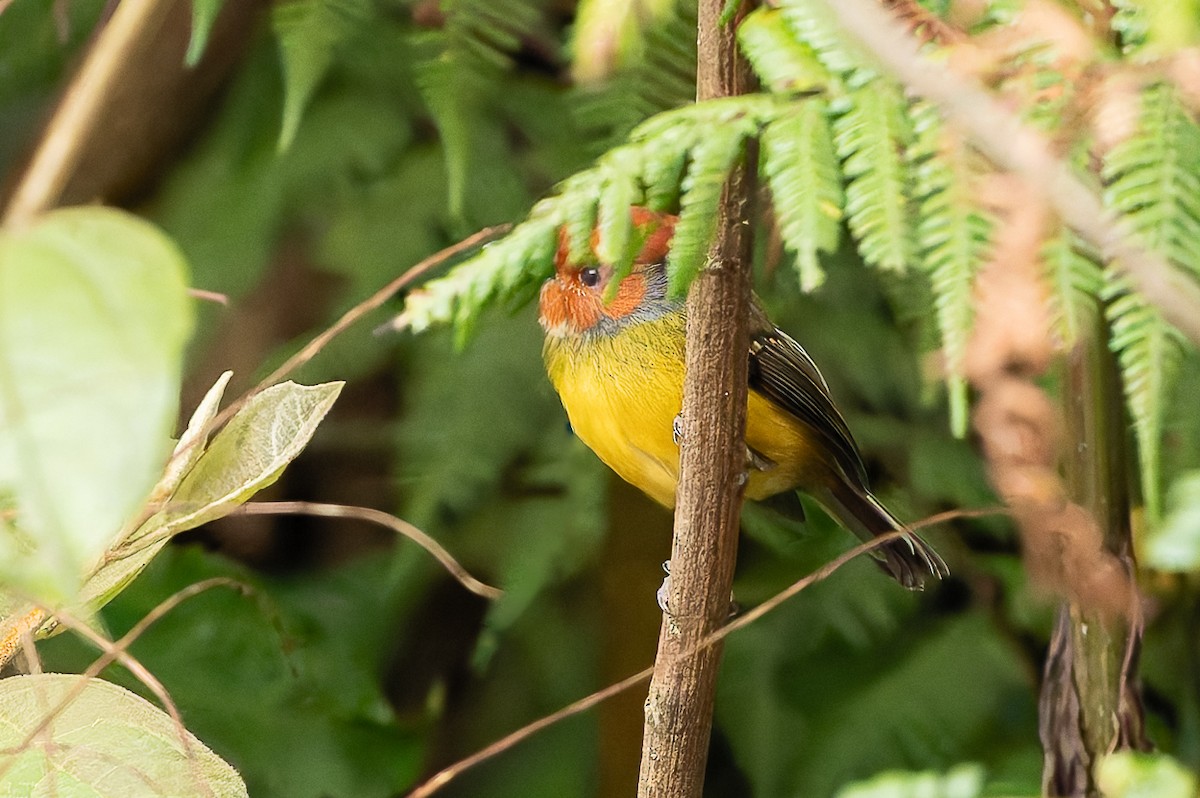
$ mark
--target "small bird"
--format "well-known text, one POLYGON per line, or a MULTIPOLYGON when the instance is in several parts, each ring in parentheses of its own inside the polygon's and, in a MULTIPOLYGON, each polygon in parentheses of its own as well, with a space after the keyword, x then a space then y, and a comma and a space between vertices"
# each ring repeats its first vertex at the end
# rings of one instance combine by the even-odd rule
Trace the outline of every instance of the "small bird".
MULTIPOLYGON (((614 268, 596 261, 572 263, 564 232, 555 259, 556 274, 540 289, 539 320, 545 332, 544 356, 548 373, 577 436, 621 477, 667 508, 673 508, 679 472, 678 419, 682 404, 686 315, 685 303, 668 298, 665 264, 677 217, 634 206, 631 220, 644 242, 629 274, 609 293, 614 268)), ((923 589, 925 576, 945 577, 949 570, 937 552, 893 516, 870 492, 861 454, 816 365, 798 343, 774 326, 755 300, 750 319, 749 387, 745 440, 748 449, 746 499, 759 500, 798 489, 812 496, 840 523, 864 540, 899 529, 908 533, 876 550, 880 566, 907 589, 923 589)))

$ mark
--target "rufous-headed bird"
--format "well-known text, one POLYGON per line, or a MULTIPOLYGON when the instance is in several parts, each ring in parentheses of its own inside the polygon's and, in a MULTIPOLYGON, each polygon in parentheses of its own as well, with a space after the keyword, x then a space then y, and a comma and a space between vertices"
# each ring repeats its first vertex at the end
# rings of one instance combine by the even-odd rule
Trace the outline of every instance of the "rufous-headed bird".
MULTIPOLYGON (((686 315, 684 302, 668 298, 665 262, 677 218, 636 207, 631 210, 633 223, 645 240, 629 274, 610 292, 613 267, 596 261, 572 263, 564 234, 555 259, 556 274, 540 290, 539 316, 546 335, 544 353, 547 370, 576 434, 617 474, 666 507, 674 507, 680 460, 675 423, 682 406, 686 315)), ((819 371, 803 348, 769 321, 755 299, 750 318, 749 389, 745 437, 748 467, 745 497, 758 501, 796 488, 812 496, 845 527, 864 539, 901 529, 908 533, 883 545, 877 555, 880 566, 906 588, 921 589, 928 574, 940 579, 949 573, 946 564, 930 546, 896 519, 870 492, 860 452, 819 371)))

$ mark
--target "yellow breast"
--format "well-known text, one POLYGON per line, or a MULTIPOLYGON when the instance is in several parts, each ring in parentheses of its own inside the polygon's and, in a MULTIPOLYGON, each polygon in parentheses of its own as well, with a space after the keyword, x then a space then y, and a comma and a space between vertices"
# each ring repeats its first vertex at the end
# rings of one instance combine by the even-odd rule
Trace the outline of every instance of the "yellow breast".
MULTIPOLYGON (((546 338, 545 355, 548 374, 560 396, 574 432, 617 474, 668 508, 674 505, 679 466, 679 449, 673 438, 673 423, 681 408, 684 367, 685 320, 681 313, 629 326, 616 335, 587 338, 574 336, 546 338)), ((777 465, 764 471, 751 471, 746 496, 758 500, 801 484, 814 457, 803 424, 754 391, 749 396, 746 437, 748 445, 777 465)))
POLYGON ((682 313, 631 326, 615 336, 547 338, 545 353, 548 374, 560 397, 574 432, 617 474, 665 506, 673 506, 678 470, 678 448, 672 437, 672 425, 682 403, 684 323, 682 313))

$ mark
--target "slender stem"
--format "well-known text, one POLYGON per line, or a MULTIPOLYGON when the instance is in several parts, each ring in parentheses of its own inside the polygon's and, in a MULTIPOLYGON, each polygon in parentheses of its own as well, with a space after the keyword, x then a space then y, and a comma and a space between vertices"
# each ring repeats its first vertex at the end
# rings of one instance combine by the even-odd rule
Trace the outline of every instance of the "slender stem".
MULTIPOLYGON (((1053 796, 1098 796, 1094 767, 1101 756, 1119 748, 1145 749, 1142 710, 1136 684, 1136 669, 1142 631, 1136 611, 1125 617, 1111 617, 1067 600, 1060 607, 1046 662, 1040 702, 1040 731, 1044 748, 1043 793, 1053 796)), ((1124 413, 1118 374, 1111 352, 1103 345, 1109 335, 1098 312, 1092 333, 1082 338, 1066 360, 1063 395, 1067 432, 1066 481, 1071 500, 1086 508, 1102 529, 1104 545, 1131 574, 1133 570, 1128 484, 1123 467, 1126 457, 1124 413)))
MULTIPOLYGON (((697 646, 725 621, 729 608, 746 463, 744 437, 747 394, 750 233, 749 206, 754 193, 753 156, 750 152, 725 185, 718 218, 717 237, 709 251, 709 264, 693 285, 689 295, 680 480, 677 492, 668 604, 660 634, 654 674, 647 699, 638 798, 701 796, 711 728, 720 646, 697 646)), ((700 0, 698 10, 698 99, 744 94, 752 84, 749 72, 736 50, 733 25, 719 26, 723 0, 700 0)))
POLYGON ((97 38, 54 113, 45 132, 4 213, 4 223, 10 225, 26 224, 34 217, 55 207, 59 202, 63 190, 75 169, 103 108, 120 78, 127 54, 139 40, 153 37, 176 0, 122 0, 97 38))

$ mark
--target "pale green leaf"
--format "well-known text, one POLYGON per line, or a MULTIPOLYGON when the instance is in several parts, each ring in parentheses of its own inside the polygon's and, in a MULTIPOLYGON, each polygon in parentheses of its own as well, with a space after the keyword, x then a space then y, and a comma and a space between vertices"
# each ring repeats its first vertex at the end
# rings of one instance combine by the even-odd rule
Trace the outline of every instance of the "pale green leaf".
POLYGON ((962 764, 943 774, 932 772, 889 772, 878 775, 868 780, 848 785, 837 792, 836 798, 977 798, 983 793, 984 777, 982 766, 973 764, 962 764))
POLYGON ((1153 754, 1128 751, 1121 751, 1105 757, 1099 764, 1097 775, 1101 791, 1106 798, 1194 798, 1197 793, 1197 780, 1195 775, 1183 767, 1174 759, 1164 754, 1153 754))
POLYGON ((225 371, 207 392, 194 412, 176 446, 162 476, 152 492, 148 503, 153 504, 165 501, 174 494, 179 485, 203 455, 211 432, 211 426, 218 413, 220 403, 233 372, 225 371))
POLYGON ((238 773, 162 710, 128 690, 105 681, 67 674, 18 675, 0 681, 0 751, 0 794, 7 796, 58 796, 62 798, 129 798, 133 796, 236 798, 249 795, 238 773), (49 711, 74 694, 69 703, 50 722, 47 729, 22 746, 49 711))
MULTIPOLYGON (((227 515, 257 492, 273 483, 292 460, 303 450, 340 392, 343 383, 327 383, 315 386, 301 386, 289 381, 269 388, 254 396, 217 435, 182 479, 165 507, 144 523, 124 544, 110 553, 88 579, 81 592, 81 600, 92 610, 98 609, 128 585, 173 535, 227 515)), ((204 404, 196 414, 208 412, 204 404)))
MULTIPOLYGON (((165 502, 175 491, 179 484, 203 454, 211 423, 216 416, 221 397, 233 373, 226 371, 209 390, 193 415, 161 477, 147 501, 148 506, 165 502)), ((160 545, 138 553, 136 570, 127 559, 102 565, 84 582, 81 592, 83 602, 95 602, 89 609, 96 610, 135 576, 138 571, 160 549, 160 545), (119 583, 112 578, 118 569, 124 576, 119 583), (100 581, 108 584, 106 589, 99 588, 100 581), (96 596, 102 593, 104 597, 97 602, 96 596)), ((36 606, 11 593, 0 591, 0 641, 20 634, 26 619, 38 610, 36 606)), ((57 622, 51 621, 41 626, 38 636, 43 638, 56 630, 57 622)), ((117 546, 124 537, 118 537, 110 545, 117 546)))
MULTIPOLYGON (((34 574, 53 574, 60 599, 73 592, 86 565, 96 559, 142 502, 160 474, 176 417, 183 347, 192 329, 192 306, 187 294, 186 266, 177 248, 158 230, 140 219, 111 209, 83 208, 52 212, 28 229, 0 232, 0 490, 12 491, 22 531, 38 544, 38 566, 26 561, 17 583, 36 591, 34 574)), ((10 562, 0 566, 6 578, 18 579, 10 562)))

